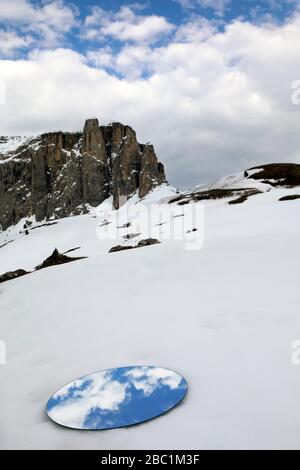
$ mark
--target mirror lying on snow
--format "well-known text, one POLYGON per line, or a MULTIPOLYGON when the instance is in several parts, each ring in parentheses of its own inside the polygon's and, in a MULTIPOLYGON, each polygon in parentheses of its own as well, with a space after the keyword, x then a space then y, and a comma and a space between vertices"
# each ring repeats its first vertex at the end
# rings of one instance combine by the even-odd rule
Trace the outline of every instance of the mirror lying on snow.
POLYGON ((186 380, 174 371, 157 367, 139 366, 134 366, 106 370, 87 375, 70 383, 62 388, 52 396, 48 402, 46 410, 49 417, 56 423, 70 428, 86 430, 100 430, 118 428, 137 424, 159 416, 173 408, 183 400, 188 388, 186 380))

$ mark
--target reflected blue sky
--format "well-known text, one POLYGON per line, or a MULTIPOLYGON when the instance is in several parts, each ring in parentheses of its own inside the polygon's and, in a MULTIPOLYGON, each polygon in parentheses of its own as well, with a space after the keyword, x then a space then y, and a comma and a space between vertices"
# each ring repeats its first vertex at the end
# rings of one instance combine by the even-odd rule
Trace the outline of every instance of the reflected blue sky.
POLYGON ((102 371, 86 376, 67 385, 54 394, 50 399, 47 405, 47 414, 52 420, 61 425, 75 429, 98 430, 109 429, 133 425, 156 417, 175 407, 184 397, 187 391, 187 382, 183 377, 173 371, 157 367, 135 366, 133 367, 126 367, 102 371))

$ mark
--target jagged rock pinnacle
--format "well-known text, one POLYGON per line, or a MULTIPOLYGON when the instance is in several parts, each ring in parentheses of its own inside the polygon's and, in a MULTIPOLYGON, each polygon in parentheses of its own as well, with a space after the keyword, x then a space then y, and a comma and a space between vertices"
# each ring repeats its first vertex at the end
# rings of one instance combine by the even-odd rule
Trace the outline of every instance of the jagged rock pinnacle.
MULTIPOLYGON (((122 200, 137 192, 142 198, 155 187, 166 181, 163 165, 158 162, 153 146, 149 144, 143 145, 138 142, 135 131, 130 127, 117 122, 106 126, 100 126, 97 118, 86 120, 83 132, 75 133, 56 132, 46 133, 34 139, 27 139, 11 151, 2 153, 0 144, 0 228, 4 230, 11 225, 16 224, 20 219, 34 215, 38 222, 51 217, 57 218, 86 212, 89 206, 97 206, 112 194, 114 207, 118 209, 122 200)), ((10 138, 3 138, 7 149, 10 138)))

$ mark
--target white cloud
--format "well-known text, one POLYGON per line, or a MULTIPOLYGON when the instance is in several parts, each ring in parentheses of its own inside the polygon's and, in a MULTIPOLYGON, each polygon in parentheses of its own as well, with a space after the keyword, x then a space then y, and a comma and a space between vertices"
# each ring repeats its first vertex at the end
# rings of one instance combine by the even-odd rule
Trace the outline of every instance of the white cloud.
POLYGON ((36 15, 36 11, 33 7, 31 3, 26 0, 0 0, 0 20, 10 22, 18 21, 22 22, 27 21, 33 21, 36 15))
POLYGON ((46 23, 58 30, 67 31, 76 24, 75 16, 76 14, 76 10, 70 3, 65 4, 63 0, 51 0, 39 6, 34 5, 30 0, 0 0, 0 21, 4 21, 10 23, 33 24, 46 23))
POLYGON ((141 367, 137 367, 128 371, 125 375, 126 375, 137 390, 142 390, 146 396, 151 395, 155 390, 161 386, 166 386, 173 390, 179 387, 182 380, 181 376, 174 372, 166 369, 158 368, 141 367))
POLYGON ((77 16, 77 9, 69 3, 67 4, 62 0, 51 0, 41 5, 35 5, 28 0, 0 0, 0 23, 4 24, 7 30, 2 32, 6 34, 8 39, 13 33, 16 38, 13 45, 13 41, 11 38, 11 46, 10 51, 21 49, 29 45, 33 44, 34 37, 39 47, 48 47, 56 45, 63 41, 64 35, 77 25, 76 14, 77 16))
POLYGON ((90 51, 87 55, 87 57, 90 62, 98 67, 103 67, 111 69, 125 77, 130 81, 138 79, 146 72, 150 72, 153 71, 153 61, 155 52, 152 48, 145 44, 137 45, 125 45, 118 54, 113 54, 109 48, 104 48, 94 51, 90 51))
POLYGON ((100 49, 96 50, 89 51, 87 54, 87 57, 89 61, 98 67, 103 68, 110 68, 114 69, 115 67, 114 58, 112 50, 109 46, 107 46, 100 49))
POLYGON ((209 38, 213 34, 217 32, 217 26, 212 22, 203 17, 199 16, 195 16, 190 19, 179 27, 176 33, 176 40, 183 42, 201 42, 209 38))
POLYGON ((208 8, 214 10, 217 14, 222 15, 224 12, 226 8, 232 1, 233 0, 174 0, 177 1, 183 8, 190 9, 194 9, 197 7, 208 8))
POLYGON ((58 0, 50 2, 44 5, 39 12, 37 17, 40 21, 44 22, 55 29, 61 31, 65 32, 69 31, 72 27, 76 26, 76 10, 69 4, 65 5, 62 0, 58 0))
POLYGON ((122 6, 119 11, 115 13, 105 11, 101 8, 96 6, 92 8, 92 13, 85 20, 85 29, 83 35, 84 38, 90 40, 101 40, 106 37, 121 41, 146 42, 151 42, 172 31, 175 27, 162 16, 154 15, 145 16, 137 14, 131 6, 122 6))
POLYGON ((68 398, 67 400, 60 402, 49 411, 49 416, 56 422, 66 426, 77 428, 84 428, 84 423, 87 416, 94 410, 98 408, 104 411, 117 411, 126 398, 126 390, 129 384, 120 382, 111 379, 111 374, 100 372, 80 379, 68 385, 55 394, 54 398, 68 398), (71 388, 78 388, 75 393, 73 399, 69 396, 71 388), (84 385, 87 380, 91 383, 81 391, 80 387, 84 385))
POLYGON ((4 31, 0 30, 0 53, 4 56, 10 56, 14 53, 16 49, 27 47, 31 44, 33 40, 32 37, 28 36, 24 37, 19 35, 12 31, 4 31))
POLYGON ((85 57, 71 50, 61 49, 31 53, 29 60, 0 61, 0 75, 6 86, 7 104, 1 105, 0 124, 1 134, 33 133, 61 128, 67 130, 81 129, 87 117, 98 116, 101 122, 118 121, 130 124, 136 129, 140 141, 153 141, 159 157, 165 163, 170 182, 178 186, 192 185, 213 179, 230 172, 271 161, 300 161, 300 140, 299 125, 300 107, 291 104, 292 83, 299 78, 299 68, 300 16, 295 16, 284 25, 257 25, 236 21, 221 32, 207 29, 203 39, 203 25, 199 23, 199 34, 189 35, 182 32, 164 47, 151 47, 147 43, 127 45, 116 54, 107 48, 90 52, 89 59, 98 62, 98 68, 92 67, 85 57), (103 66, 113 68, 125 77, 121 79, 105 70, 103 66))

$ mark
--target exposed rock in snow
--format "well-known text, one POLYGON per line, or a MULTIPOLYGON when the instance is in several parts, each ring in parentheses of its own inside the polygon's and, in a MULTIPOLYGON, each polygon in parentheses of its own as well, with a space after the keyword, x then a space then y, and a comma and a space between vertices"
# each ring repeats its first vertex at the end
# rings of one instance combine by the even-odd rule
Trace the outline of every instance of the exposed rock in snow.
MULTIPOLYGON (((57 248, 55 248, 52 254, 45 260, 42 263, 35 267, 35 271, 58 265, 60 265, 72 262, 79 260, 85 259, 87 257, 69 257, 65 254, 78 249, 78 248, 69 250, 62 254, 58 252, 57 248)), ((6 282, 25 275, 31 273, 22 269, 17 269, 17 270, 4 273, 4 274, 0 275, 0 283, 6 282)), ((26 230, 26 235, 28 234, 26 230)))
POLYGON ((256 180, 260 180, 267 184, 274 186, 278 186, 293 187, 300 186, 300 164, 280 163, 264 165, 254 168, 250 170, 256 170, 249 175, 248 178, 256 180))
POLYGON ((58 252, 57 248, 55 248, 52 254, 44 261, 35 268, 36 270, 40 270, 46 268, 54 266, 68 263, 87 258, 85 257, 70 257, 65 255, 67 254, 62 254, 58 252))
POLYGON ((181 205, 203 200, 231 199, 228 201, 230 205, 239 204, 247 201, 249 197, 265 192, 271 191, 275 188, 282 187, 290 188, 300 186, 300 164, 271 164, 269 165, 264 165, 231 175, 225 177, 212 184, 199 186, 190 191, 187 191, 178 195, 170 200, 171 203, 176 202, 181 205))
POLYGON ((171 199, 169 203, 177 203, 181 205, 189 204, 191 202, 203 201, 208 200, 214 200, 230 198, 234 197, 237 198, 228 202, 231 204, 240 203, 246 201, 250 196, 261 193, 261 191, 257 189, 249 188, 223 189, 219 189, 211 189, 204 191, 195 191, 189 194, 184 193, 171 199))
MULTIPOLYGON (((150 239, 140 240, 137 245, 132 246, 124 245, 118 245, 114 247, 112 247, 109 251, 109 253, 113 253, 121 251, 133 249, 140 248, 157 244, 161 243, 160 242, 160 241, 156 239, 148 238, 150 239)), ((134 235, 137 236, 138 236, 138 234, 134 235)), ((133 238, 131 237, 132 238, 127 238, 129 239, 133 238)))
POLYGON ((0 136, 0 161, 14 152, 19 148, 23 146, 27 143, 33 138, 31 137, 22 136, 18 136, 8 137, 0 136))
POLYGON ((294 194, 290 195, 284 196, 279 199, 279 201, 287 201, 300 199, 300 195, 297 195, 294 194))
POLYGON ((1 275, 0 276, 0 283, 6 282, 10 280, 12 280, 25 275, 29 273, 28 272, 22 269, 18 269, 18 270, 7 272, 1 275))

